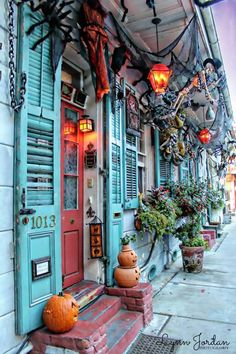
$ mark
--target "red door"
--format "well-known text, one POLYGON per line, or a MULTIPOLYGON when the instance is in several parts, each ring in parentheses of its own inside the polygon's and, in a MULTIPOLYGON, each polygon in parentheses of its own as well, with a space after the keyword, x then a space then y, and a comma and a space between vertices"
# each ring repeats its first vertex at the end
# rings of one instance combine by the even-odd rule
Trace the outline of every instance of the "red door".
POLYGON ((83 113, 83 111, 69 104, 62 101, 61 112, 61 198, 61 214, 62 220, 61 224, 62 240, 62 263, 63 289, 83 279, 83 136, 78 127, 78 120, 83 113))

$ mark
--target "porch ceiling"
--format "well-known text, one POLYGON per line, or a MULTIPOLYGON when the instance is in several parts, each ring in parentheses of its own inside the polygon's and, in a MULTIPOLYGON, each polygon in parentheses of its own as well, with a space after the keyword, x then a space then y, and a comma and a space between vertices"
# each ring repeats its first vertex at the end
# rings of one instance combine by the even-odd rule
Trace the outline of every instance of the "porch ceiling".
MULTIPOLYGON (((155 0, 155 5, 157 17, 161 19, 161 22, 158 26, 158 42, 160 50, 170 44, 181 32, 186 26, 194 14, 195 10, 191 0, 155 0)), ((125 0, 124 2, 126 7, 129 9, 124 23, 125 28, 129 31, 139 44, 153 52, 157 51, 156 35, 155 26, 152 22, 153 16, 153 10, 148 7, 145 0, 125 0)), ((102 0, 101 2, 106 10, 114 12, 115 10, 116 16, 121 20, 124 10, 121 5, 121 0, 102 0)))

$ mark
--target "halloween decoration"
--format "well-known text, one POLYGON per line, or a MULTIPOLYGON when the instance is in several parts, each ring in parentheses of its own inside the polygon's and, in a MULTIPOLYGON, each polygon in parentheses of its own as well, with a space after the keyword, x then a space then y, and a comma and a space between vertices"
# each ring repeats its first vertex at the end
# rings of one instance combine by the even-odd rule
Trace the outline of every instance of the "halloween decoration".
POLYGON ((211 134, 209 130, 206 128, 204 129, 203 129, 199 132, 197 136, 200 142, 204 144, 208 144, 209 143, 211 138, 211 134))
POLYGON ((158 64, 155 64, 152 68, 149 73, 148 78, 155 93, 164 93, 168 85, 168 82, 170 77, 172 73, 172 69, 171 71, 165 64, 160 64, 162 63, 158 64))
POLYGON ((77 322, 79 307, 75 299, 69 294, 63 294, 62 292, 57 295, 52 296, 47 303, 44 309, 43 314, 43 321, 49 330, 55 333, 63 333, 69 331, 75 324, 77 322))
POLYGON ((121 85, 117 79, 115 74, 112 75, 111 86, 111 103, 112 113, 114 114, 120 110, 122 108, 126 98, 125 98, 122 86, 121 85))
POLYGON ((198 6, 203 8, 213 5, 222 1, 225 1, 223 0, 209 0, 202 2, 202 0, 194 0, 194 3, 198 6))
POLYGON ((139 103, 135 95, 130 92, 127 97, 126 100, 126 119, 127 133, 128 133, 135 136, 140 136, 140 116, 139 103))
POLYGON ((124 0, 121 0, 121 6, 123 7, 124 11, 123 16, 121 22, 124 22, 127 14, 128 13, 128 9, 125 5, 125 4, 124 0))
POLYGON ((141 274, 138 266, 137 265, 137 256, 135 252, 131 249, 129 245, 129 241, 132 240, 132 235, 131 238, 127 234, 125 237, 121 238, 122 245, 122 249, 120 253, 119 253, 117 257, 119 264, 119 266, 115 268, 114 275, 114 277, 119 287, 131 288, 137 285, 139 281, 140 277, 141 274))
POLYGON ((75 2, 72 0, 67 1, 65 0, 53 0, 49 1, 45 0, 40 0, 38 5, 36 6, 34 1, 24 0, 22 2, 29 2, 32 12, 42 11, 43 16, 42 20, 31 25, 27 32, 29 36, 38 26, 42 26, 46 22, 49 26, 47 34, 34 43, 32 48, 33 50, 44 41, 48 38, 52 39, 51 40, 51 58, 54 77, 60 59, 66 47, 66 43, 70 42, 74 40, 71 34, 73 29, 72 26, 65 23, 63 21, 71 12, 71 10, 63 11, 65 7, 75 2))
POLYGON ((149 8, 154 8, 154 0, 146 0, 146 3, 149 8))
MULTIPOLYGON (((220 150, 230 126, 230 119, 226 116, 225 106, 220 98, 221 92, 225 85, 225 76, 220 69, 221 63, 218 59, 211 58, 203 59, 199 47, 199 31, 197 17, 193 17, 177 38, 164 49, 159 50, 157 37, 157 52, 155 53, 139 48, 111 13, 111 20, 109 24, 113 30, 108 32, 114 41, 119 41, 120 46, 114 50, 112 61, 112 69, 117 74, 128 57, 130 63, 126 69, 139 71, 140 75, 132 84, 139 85, 140 96, 139 101, 143 112, 142 123, 147 124, 160 131, 161 143, 161 151, 164 158, 178 165, 187 157, 191 159, 195 157, 195 152, 204 149, 213 154, 220 150), (166 69, 167 77, 161 80, 161 87, 157 80, 157 87, 154 82, 155 70, 161 67, 166 69), (205 128, 209 130, 211 137, 207 144, 198 138, 198 133, 205 128), (206 113, 209 118, 204 128, 200 126, 202 119, 206 120, 206 113), (161 93, 156 96, 156 92, 161 93)), ((119 89, 119 85, 116 80, 111 80, 112 103, 114 101, 112 112, 114 113, 128 97, 119 89)), ((153 12, 155 16, 152 21, 155 25, 157 34, 157 26, 160 21, 156 16, 155 2, 151 0, 146 0, 146 4, 153 12)))
POLYGON ((8 42, 9 48, 9 70, 10 68, 9 77, 10 82, 9 85, 11 101, 11 108, 16 112, 18 112, 23 105, 25 100, 24 95, 25 97, 26 89, 26 85, 27 79, 25 71, 21 73, 21 80, 20 95, 18 100, 18 102, 15 94, 16 90, 15 88, 16 80, 15 74, 16 72, 15 58, 14 45, 15 38, 14 23, 14 0, 8 0, 9 16, 9 21, 8 25, 9 29, 9 38, 8 42))
POLYGON ((99 258, 103 257, 102 235, 102 221, 95 215, 93 219, 88 225, 89 225, 90 241, 90 254, 91 258, 99 258))
POLYGON ((111 68, 114 72, 117 75, 121 68, 125 63, 128 58, 128 53, 127 49, 123 44, 122 46, 115 48, 113 53, 112 58, 111 68))
POLYGON ((79 24, 81 27, 81 38, 85 45, 88 51, 89 60, 92 70, 96 76, 96 101, 99 102, 103 98, 104 94, 107 94, 110 90, 106 62, 104 53, 104 49, 108 41, 108 37, 105 31, 104 26, 104 18, 106 17, 106 13, 102 7, 98 0, 85 0, 81 6, 79 13, 79 24))

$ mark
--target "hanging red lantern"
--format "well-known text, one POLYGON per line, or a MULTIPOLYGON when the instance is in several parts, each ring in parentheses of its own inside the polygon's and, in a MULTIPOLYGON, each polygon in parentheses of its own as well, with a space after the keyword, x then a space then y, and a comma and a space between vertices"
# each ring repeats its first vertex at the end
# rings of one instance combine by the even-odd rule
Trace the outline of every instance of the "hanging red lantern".
POLYGON ((155 64, 150 71, 148 75, 148 80, 149 80, 154 91, 154 92, 159 93, 164 93, 168 85, 169 79, 172 73, 172 70, 168 68, 165 64, 159 63, 160 64, 155 64))
POLYGON ((200 132, 199 132, 197 136, 199 140, 202 144, 208 144, 210 141, 212 136, 210 132, 207 128, 202 129, 200 132))
POLYGON ((65 137, 67 135, 72 135, 76 134, 76 123, 70 120, 66 120, 64 126, 64 133, 65 137))

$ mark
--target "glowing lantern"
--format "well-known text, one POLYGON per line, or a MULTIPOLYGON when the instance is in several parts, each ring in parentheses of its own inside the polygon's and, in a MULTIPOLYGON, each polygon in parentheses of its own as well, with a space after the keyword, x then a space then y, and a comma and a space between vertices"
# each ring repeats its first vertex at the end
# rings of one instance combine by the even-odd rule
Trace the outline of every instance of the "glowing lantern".
POLYGON ((66 120, 64 126, 64 133, 65 137, 67 135, 72 135, 76 133, 76 123, 70 120, 66 120))
POLYGON ((172 73, 172 70, 168 68, 165 64, 159 63, 161 64, 155 64, 150 71, 148 76, 148 80, 149 80, 154 91, 154 92, 159 93, 164 93, 168 85, 169 79, 172 73))
POLYGON ((80 119, 79 122, 79 127, 80 131, 84 133, 91 132, 94 130, 94 123, 92 119, 87 117, 89 117, 89 115, 82 115, 83 119, 80 119))
POLYGON ((200 142, 204 144, 208 144, 212 136, 210 132, 207 128, 202 129, 200 132, 199 132, 197 136, 200 142))

